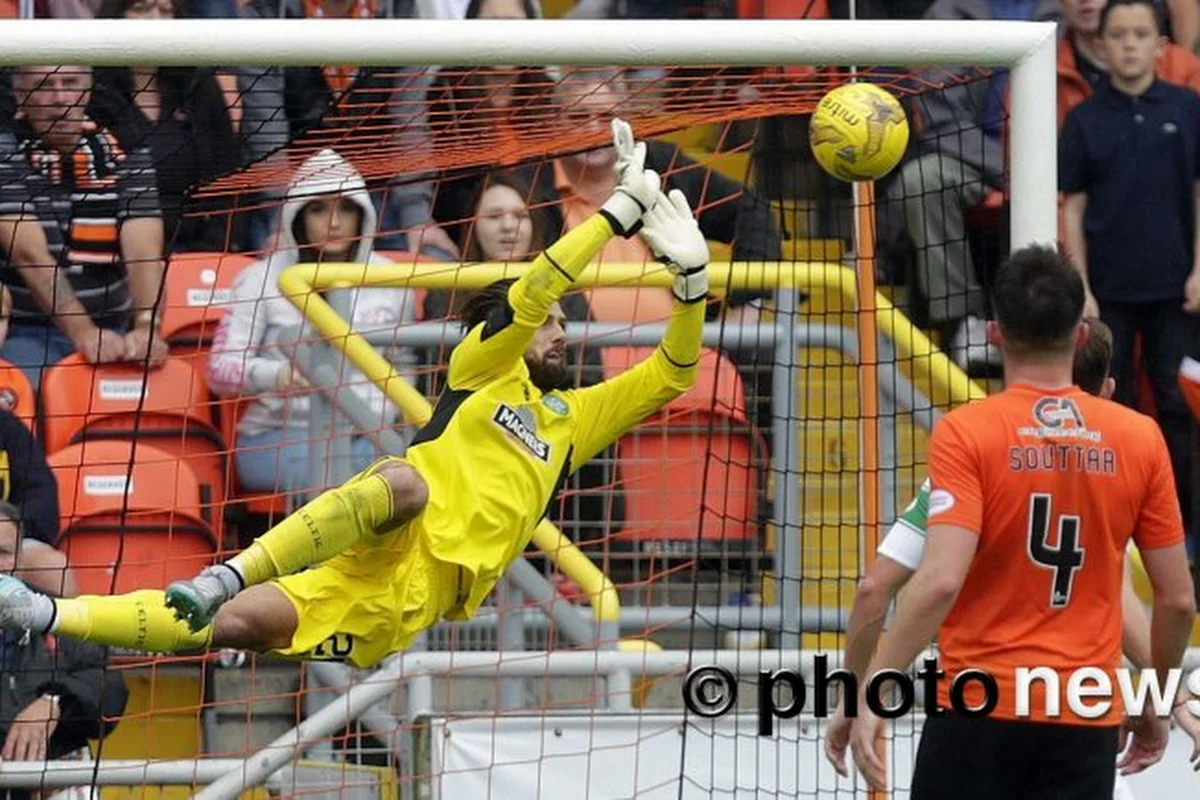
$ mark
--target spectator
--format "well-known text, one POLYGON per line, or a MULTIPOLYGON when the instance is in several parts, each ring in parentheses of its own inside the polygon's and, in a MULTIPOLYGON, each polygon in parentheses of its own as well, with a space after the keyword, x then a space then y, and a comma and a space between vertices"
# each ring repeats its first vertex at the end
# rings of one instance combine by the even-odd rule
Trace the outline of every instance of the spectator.
MULTIPOLYGON (((106 652, 104 648, 68 639, 56 640, 50 637, 16 636, 10 633, 0 633, 0 650, 5 689, 0 694, 0 736, 3 740, 0 756, 4 761, 38 761, 59 759, 86 748, 90 739, 99 738, 112 730, 112 724, 105 721, 123 715, 128 697, 128 690, 119 675, 106 674, 106 652)), ((29 572, 18 569, 19 523, 15 519, 16 509, 7 504, 0 504, 0 571, 25 578, 29 572)), ((32 797, 26 792, 9 792, 8 797, 32 797)))
MULTIPOLYGON (((968 245, 964 216, 967 210, 982 203, 989 192, 1003 189, 1005 172, 1004 133, 1008 71, 999 69, 987 74, 973 68, 952 76, 959 79, 979 78, 920 95, 917 111, 922 122, 916 158, 903 164, 888 193, 890 201, 903 208, 904 226, 917 249, 916 281, 928 305, 928 322, 943 333, 949 353, 966 370, 999 366, 998 352, 987 343, 985 298, 968 245)), ((1055 0, 937 0, 926 13, 925 18, 959 20, 1056 20, 1059 11, 1055 0)), ((936 85, 947 83, 946 69, 940 69, 929 79, 936 85)))
MULTIPOLYGON (((693 208, 699 209, 698 222, 707 240, 731 244, 734 261, 777 261, 782 259, 780 237, 768 203, 756 192, 685 157, 674 144, 649 140, 646 166, 664 175, 664 191, 677 188, 684 192, 693 208)), ((615 152, 610 145, 561 157, 536 169, 532 206, 546 206, 552 235, 571 228, 593 211, 615 186, 615 152)), ((555 86, 555 105, 581 136, 607 129, 607 121, 629 97, 624 73, 618 70, 577 70, 555 86)), ((661 322, 669 317, 670 293, 666 289, 598 287, 583 293, 589 302, 590 318, 600 322, 661 322)), ((770 371, 756 368, 757 349, 732 354, 746 383, 753 420, 761 427, 770 427, 770 371)), ((653 259, 639 239, 614 237, 602 252, 600 261, 643 263, 653 259)), ((757 304, 765 294, 739 291, 729 293, 723 308, 728 318, 747 324, 757 322, 757 304)), ((710 306, 710 319, 715 319, 721 306, 710 306)))
MULTIPOLYGON (((199 203, 188 199, 189 190, 216 177, 237 170, 241 152, 215 69, 135 67, 97 68, 94 72, 95 84, 87 114, 100 125, 114 132, 125 148, 145 146, 150 152, 157 178, 166 242, 170 252, 238 250, 238 243, 231 240, 230 216, 218 213, 225 203, 210 201, 199 203)), ((105 0, 98 15, 103 18, 145 19, 178 17, 181 0, 105 0)))
POLYGON ((59 530, 59 510, 56 480, 40 445, 26 425, 10 411, 0 408, 0 502, 9 503, 18 509, 26 535, 51 547, 57 541, 59 530))
POLYGON ((53 546, 57 540, 59 531, 59 512, 57 482, 40 445, 23 422, 8 411, 0 409, 0 502, 9 503, 16 507, 23 522, 23 528, 27 536, 44 544, 53 546))
MULTIPOLYGON (((366 152, 373 148, 402 146, 410 149, 427 140, 424 99, 428 86, 427 74, 420 68, 329 66, 321 67, 289 67, 281 70, 248 68, 238 71, 243 113, 242 127, 252 159, 267 157, 287 141, 317 138, 332 145, 352 141, 356 150, 366 152)), ((405 249, 424 252, 439 258, 457 258, 459 253, 452 239, 440 228, 430 222, 433 194, 432 183, 410 175, 380 187, 373 186, 380 211, 380 249, 405 249)), ((283 6, 287 16, 315 19, 366 18, 392 15, 391 4, 374 0, 304 0, 303 4, 289 3, 283 6)), ((260 1, 246 8, 246 16, 268 18, 280 14, 279 5, 260 1)), ((251 242, 255 250, 261 243, 251 242)))
MULTIPOLYGON (((215 334, 209 369, 210 385, 215 393, 227 395, 248 394, 253 399, 238 425, 236 464, 240 485, 252 491, 288 491, 312 488, 309 466, 308 384, 292 361, 305 318, 278 290, 278 273, 299 262, 340 261, 391 263, 372 251, 377 217, 358 171, 338 154, 328 148, 307 159, 293 178, 282 213, 281 248, 237 274, 230 308, 215 334)), ((351 289, 351 324, 358 330, 395 328, 414 319, 414 298, 407 289, 351 289)), ((367 403, 381 427, 393 424, 397 415, 382 393, 348 365, 340 376, 359 399, 367 403)), ((375 447, 366 437, 356 436, 352 441, 354 473, 366 467, 375 456, 375 447)), ((411 367, 411 354, 395 352, 393 360, 405 358, 411 367)))
MULTIPOLYGON (((1099 30, 1099 21, 1106 0, 1059 0, 1065 24, 1065 33, 1060 40, 1057 58, 1057 107, 1060 132, 1068 113, 1077 105, 1092 95, 1099 86, 1109 82, 1108 66, 1099 30)), ((1200 93, 1200 59, 1186 48, 1171 42, 1165 42, 1156 60, 1157 79, 1189 87, 1200 93)))
MULTIPOLYGON (((434 150, 441 152, 478 146, 484 137, 493 136, 502 142, 494 149, 496 165, 504 168, 511 167, 520 159, 505 151, 518 144, 517 126, 535 124, 534 115, 546 109, 545 101, 553 81, 542 67, 444 67, 437 70, 427 94, 428 117, 438 122, 430 134, 434 150)), ((439 178, 433 216, 444 223, 443 228, 457 245, 461 245, 465 226, 461 216, 454 214, 474 201, 479 193, 479 170, 468 169, 444 172, 439 178)), ((541 16, 540 9, 534 0, 470 0, 464 3, 461 19, 535 19, 541 16)))
MULTIPOLYGON (((434 149, 440 152, 473 149, 490 140, 495 166, 510 169, 521 160, 521 132, 535 129, 541 119, 549 120, 553 80, 542 67, 444 67, 437 70, 427 97, 430 118, 439 121, 431 134, 434 149)), ((469 228, 465 213, 479 197, 482 175, 478 168, 444 171, 439 180, 433 215, 460 246, 469 228)), ((468 19, 532 19, 538 15, 531 3, 514 0, 472 0, 465 12, 468 19)))
POLYGON ((23 369, 36 388, 43 368, 76 351, 92 364, 134 359, 156 365, 166 358, 167 348, 157 330, 161 318, 157 308, 163 276, 163 237, 155 174, 146 148, 121 148, 114 135, 95 124, 85 113, 93 81, 88 67, 26 67, 17 70, 14 80, 19 109, 14 132, 0 131, 0 276, 14 295, 13 320, 0 357, 23 369))
MULTIPOLYGON (((39 521, 10 502, 0 499, 0 572, 12 575, 28 582, 38 591, 51 596, 73 597, 78 595, 77 583, 73 570, 69 567, 66 555, 41 537, 43 531, 31 530, 30 523, 39 521)), ((9 482, 11 471, 5 466, 4 482, 9 482)), ((51 489, 56 488, 51 474, 51 489)), ((57 511, 57 498, 53 505, 57 511)))
MULTIPOLYGON (((9 397, 0 397, 0 507, 12 507, 6 519, 21 519, 23 534, 20 561, 23 568, 30 571, 30 579, 44 592, 71 597, 75 592, 73 578, 69 577, 64 556, 52 547, 57 540, 60 520, 56 479, 38 442, 24 422, 13 415, 9 397)), ((0 347, 6 339, 13 298, 6 285, 0 284, 0 347)))
MULTIPOLYGON (((465 262, 492 262, 529 261, 549 244, 552 220, 544 208, 530 209, 528 205, 531 189, 527 177, 517 171, 494 172, 485 177, 482 191, 478 193, 470 218, 464 226, 466 238, 463 250, 465 262)), ((435 319, 458 313, 467 293, 451 290, 429 290, 425 295, 424 313, 425 319, 435 319)), ((569 320, 572 314, 563 306, 569 320)))
POLYGON ((1169 26, 1171 38, 1182 47, 1189 51, 1194 51, 1200 44, 1200 4, 1195 0, 1166 0, 1165 4, 1169 17, 1169 26))
MULTIPOLYGON (((664 175, 667 189, 682 189, 693 208, 700 208, 699 223, 706 239, 733 245, 733 259, 747 261, 773 261, 781 259, 780 238, 768 204, 761 196, 737 182, 705 168, 683 155, 674 144, 651 140, 646 142, 648 149, 646 165, 664 175)), ((547 204, 552 215, 552 232, 573 227, 615 183, 615 152, 611 146, 606 146, 561 157, 537 171, 533 198, 535 205, 547 204)), ((581 136, 599 131, 629 95, 623 72, 618 70, 578 70, 556 85, 555 104, 581 136)), ((603 252, 602 261, 643 262, 648 254, 638 238, 625 239, 615 238, 603 252)), ((650 290, 616 289, 623 292, 640 291, 639 303, 656 303, 650 290)), ((752 298, 747 293, 734 293, 730 304, 741 305, 752 298)), ((665 312, 657 318, 666 319, 665 312)))
MULTIPOLYGON (((527 201, 531 193, 529 181, 521 172, 496 172, 488 176, 475 208, 464 249, 467 262, 495 262, 530 261, 550 243, 551 222, 547 208, 530 208, 527 201)), ((600 542, 619 530, 624 517, 624 498, 612 466, 615 457, 611 447, 569 478, 560 500, 551 509, 551 519, 577 543, 600 542)), ((577 386, 589 386, 604 380, 600 349, 579 345, 568 347, 568 383, 577 386)), ((457 314, 469 293, 453 290, 431 290, 425 295, 424 319, 435 320, 457 314)), ((570 322, 587 322, 590 318, 588 303, 582 293, 574 292, 564 296, 560 302, 564 314, 570 322)), ((430 357, 431 363, 443 364, 448 351, 430 357)))
POLYGON ((1059 189, 1065 193, 1065 247, 1088 285, 1085 315, 1098 315, 1112 330, 1114 342, 1112 373, 1117 383, 1116 400, 1135 408, 1134 341, 1141 334, 1145 368, 1151 381, 1161 427, 1170 450, 1186 528, 1191 534, 1194 514, 1190 488, 1191 420, 1176 378, 1184 356, 1195 355, 1200 327, 1200 267, 1195 193, 1200 191, 1200 97, 1194 91, 1155 78, 1155 63, 1163 46, 1161 18, 1150 0, 1110 0, 1099 18, 1101 42, 1112 77, 1068 114, 1061 139, 1059 189))

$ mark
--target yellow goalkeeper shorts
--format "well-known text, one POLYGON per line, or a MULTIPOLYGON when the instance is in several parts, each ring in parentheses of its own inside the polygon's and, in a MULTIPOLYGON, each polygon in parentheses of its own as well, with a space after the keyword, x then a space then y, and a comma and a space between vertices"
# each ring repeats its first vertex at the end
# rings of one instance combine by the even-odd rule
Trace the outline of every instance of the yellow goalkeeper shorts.
POLYGON ((286 594, 296 608, 299 624, 289 648, 273 652, 287 658, 345 661, 362 668, 373 666, 385 657, 408 647, 417 635, 437 623, 448 610, 459 604, 463 578, 460 566, 441 561, 430 555, 423 529, 414 521, 395 532, 388 542, 356 545, 319 566, 271 581, 286 594))

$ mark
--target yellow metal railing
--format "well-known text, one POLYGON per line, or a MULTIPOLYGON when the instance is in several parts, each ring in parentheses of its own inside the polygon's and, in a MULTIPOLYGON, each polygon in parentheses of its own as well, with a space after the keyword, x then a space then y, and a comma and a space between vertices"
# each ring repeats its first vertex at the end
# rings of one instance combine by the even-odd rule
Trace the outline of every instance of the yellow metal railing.
MULTIPOLYGON (((520 277, 530 266, 526 263, 501 264, 488 262, 465 267, 437 263, 377 264, 324 263, 296 265, 281 272, 278 285, 283 295, 308 319, 311 325, 390 398, 409 422, 420 426, 429 420, 432 408, 423 395, 397 373, 393 366, 349 325, 317 292, 350 287, 400 287, 459 290, 480 288, 500 279, 520 277)), ((820 290, 842 296, 848 310, 859 307, 856 273, 840 264, 816 262, 741 262, 711 264, 708 273, 713 290, 772 290, 785 287, 810 292, 820 290)), ((898 359, 910 362, 914 373, 924 373, 928 383, 953 405, 984 397, 986 393, 939 350, 883 295, 875 292, 874 310, 877 329, 894 343, 898 359)), ((544 520, 534 532, 533 542, 589 595, 596 620, 610 623, 619 619, 619 602, 613 582, 552 524, 544 520)), ((608 264, 586 268, 576 283, 580 286, 670 287, 672 276, 657 264, 608 264)), ((874 369, 874 364, 863 364, 863 368, 874 369)))

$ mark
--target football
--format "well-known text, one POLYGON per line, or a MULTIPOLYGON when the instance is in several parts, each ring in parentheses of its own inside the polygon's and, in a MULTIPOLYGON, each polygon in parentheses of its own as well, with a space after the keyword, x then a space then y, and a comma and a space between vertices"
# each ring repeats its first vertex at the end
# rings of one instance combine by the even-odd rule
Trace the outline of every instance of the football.
POLYGON ((810 125, 810 144, 816 160, 825 171, 842 181, 853 182, 877 179, 893 170, 903 156, 908 145, 909 127, 907 117, 898 99, 886 90, 869 83, 850 83, 833 89, 822 98, 813 114, 810 125))

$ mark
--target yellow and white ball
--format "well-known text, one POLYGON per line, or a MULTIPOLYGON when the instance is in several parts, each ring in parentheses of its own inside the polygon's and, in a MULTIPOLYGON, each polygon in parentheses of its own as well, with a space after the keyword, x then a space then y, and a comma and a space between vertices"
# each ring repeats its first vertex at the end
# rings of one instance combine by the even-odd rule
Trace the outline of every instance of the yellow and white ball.
POLYGON ((849 182, 872 180, 882 177, 894 169, 904 155, 909 139, 909 126, 906 114, 897 98, 887 91, 871 83, 850 83, 833 89, 822 98, 813 114, 810 125, 810 144, 816 160, 821 167, 836 178, 849 182))

